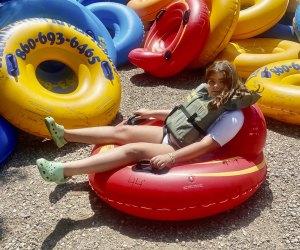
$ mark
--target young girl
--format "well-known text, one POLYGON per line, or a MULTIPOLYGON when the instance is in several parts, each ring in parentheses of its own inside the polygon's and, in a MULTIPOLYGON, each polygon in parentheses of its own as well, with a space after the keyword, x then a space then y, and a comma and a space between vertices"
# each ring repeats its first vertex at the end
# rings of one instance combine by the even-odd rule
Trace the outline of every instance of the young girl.
MULTIPOLYGON (((58 162, 51 162, 42 158, 37 160, 38 169, 44 180, 58 183, 63 183, 70 177, 75 175, 88 174, 96 172, 103 172, 118 168, 127 165, 136 163, 143 159, 150 159, 150 164, 155 168, 160 169, 201 156, 219 148, 228 142, 238 133, 242 126, 244 121, 243 114, 238 108, 232 110, 223 112, 217 116, 204 132, 205 134, 201 135, 188 145, 182 145, 174 138, 174 134, 166 133, 164 127, 154 126, 131 126, 127 125, 115 126, 107 126, 77 129, 64 129, 63 125, 58 125, 51 116, 44 119, 50 133, 57 146, 61 147, 68 142, 78 142, 90 144, 118 144, 120 146, 106 152, 94 155, 84 159, 64 163, 58 162)), ((245 95, 255 96, 256 92, 248 90, 245 86, 238 78, 236 70, 230 62, 226 61, 216 61, 206 69, 205 76, 206 85, 204 85, 208 98, 208 111, 212 112, 220 109, 233 98, 242 100, 245 95)), ((148 118, 152 117, 158 119, 165 120, 171 112, 170 110, 153 110, 141 109, 133 113, 137 114, 137 119, 148 118)), ((249 106, 257 100, 256 97, 249 103, 243 106, 249 106)))

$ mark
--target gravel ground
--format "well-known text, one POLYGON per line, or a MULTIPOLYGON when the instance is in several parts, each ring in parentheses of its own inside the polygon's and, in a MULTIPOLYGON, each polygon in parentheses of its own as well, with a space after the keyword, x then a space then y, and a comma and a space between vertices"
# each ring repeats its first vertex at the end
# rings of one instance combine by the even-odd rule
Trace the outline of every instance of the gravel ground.
MULTIPOLYGON (((208 218, 182 222, 161 222, 142 219, 127 215, 110 207, 100 200, 90 188, 86 176, 80 176, 63 185, 50 184, 43 181, 39 175, 35 163, 36 158, 44 157, 49 159, 65 161, 85 157, 90 154, 92 147, 80 144, 68 144, 62 149, 57 149, 52 141, 46 141, 18 130, 18 144, 16 150, 0 168, 0 249, 144 249, 291 249, 300 249, 300 231, 299 227, 300 203, 300 172, 299 168, 300 128, 272 120, 267 118, 268 134, 265 152, 268 163, 268 176, 261 188, 245 203, 227 212, 208 218)), ((120 68, 123 89, 121 107, 115 123, 128 116, 135 110, 141 107, 152 108, 170 108, 182 101, 186 95, 201 79, 200 75, 194 72, 184 72, 175 77, 166 79, 156 79, 131 66, 120 68)))

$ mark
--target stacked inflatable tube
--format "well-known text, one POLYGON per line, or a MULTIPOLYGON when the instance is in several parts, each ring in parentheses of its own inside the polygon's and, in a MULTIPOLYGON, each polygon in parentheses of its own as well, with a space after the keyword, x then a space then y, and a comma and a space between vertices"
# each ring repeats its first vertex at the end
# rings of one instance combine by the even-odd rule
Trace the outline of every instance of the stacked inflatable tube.
POLYGON ((205 44, 204 48, 201 52, 192 62, 188 67, 192 69, 202 67, 213 61, 217 56, 227 45, 236 27, 239 16, 240 4, 240 0, 231 0, 227 1, 217 0, 206 0, 207 3, 210 10, 210 31, 207 42, 205 44))
POLYGON ((11 154, 14 149, 16 145, 16 135, 15 128, 2 117, 0 115, 0 164, 11 154))
MULTIPOLYGON (((176 165, 170 169, 155 173, 148 168, 143 169, 136 166, 125 166, 121 169, 99 174, 90 174, 89 179, 91 187, 101 199, 113 207, 126 213, 140 217, 158 220, 187 220, 210 216, 225 211, 238 205, 253 195, 265 179, 267 171, 266 162, 262 151, 266 140, 266 125, 263 115, 257 106, 252 106, 243 110, 245 118, 244 124, 237 136, 219 150, 194 161, 176 165)), ((96 146, 91 154, 97 154, 109 150, 114 145, 102 146, 96 146)), ((145 124, 158 126, 162 124, 155 121, 150 121, 145 124)))
POLYGON ((257 36, 259 38, 273 38, 277 39, 288 40, 296 42, 298 42, 298 40, 293 27, 292 25, 288 25, 280 23, 278 23, 265 32, 257 36))
POLYGON ((95 15, 83 5, 73 0, 63 0, 65 1, 57 0, 46 1, 36 0, 20 0, 16 1, 11 1, 6 3, 0 10, 0 28, 17 21, 28 18, 51 18, 67 22, 84 31, 93 37, 97 42, 101 44, 104 50, 109 56, 114 63, 116 63, 116 53, 112 39, 105 27, 95 15))
POLYGON ((252 1, 246 0, 241 0, 241 9, 238 22, 235 30, 231 38, 231 40, 247 39, 258 35, 268 30, 280 20, 283 16, 287 8, 289 0, 256 0, 252 1), (254 2, 254 5, 251 4, 254 2))
POLYGON ((144 23, 145 22, 154 21, 156 18, 157 13, 162 9, 166 8, 167 6, 173 2, 176 2, 173 0, 163 0, 165 1, 157 0, 149 0, 145 1, 141 0, 130 0, 127 5, 129 7, 135 11, 144 23))
POLYGON ((246 84, 250 89, 255 89, 259 88, 263 89, 262 98, 258 102, 258 104, 264 114, 267 116, 280 121, 298 125, 300 125, 300 90, 299 86, 300 78, 300 60, 286 60, 272 63, 264 66, 256 71, 247 79, 246 84))
POLYGON ((230 42, 222 52, 218 55, 218 59, 223 60, 225 59, 228 60, 234 64, 240 76, 246 79, 256 70, 261 67, 267 64, 279 61, 291 59, 298 59, 298 55, 300 51, 300 44, 292 41, 278 39, 264 38, 250 38, 252 39, 239 40, 230 42))
POLYGON ((296 35, 298 39, 299 42, 300 40, 300 5, 299 3, 296 9, 295 16, 293 20, 293 27, 296 35))
POLYGON ((150 74, 159 77, 168 77, 176 74, 186 67, 194 59, 196 55, 200 53, 204 46, 208 36, 209 30, 209 13, 206 3, 202 0, 186 0, 188 1, 176 2, 171 4, 165 9, 161 11, 151 28, 146 38, 144 48, 133 49, 129 54, 129 61, 133 64, 143 69, 150 74), (193 41, 193 46, 191 46, 191 41, 193 41))
POLYGON ((263 33, 257 36, 257 37, 270 38, 274 38, 293 41, 298 41, 293 26, 293 21, 295 14, 297 3, 298 0, 289 0, 288 8, 287 9, 284 15, 279 22, 270 28, 270 29, 263 33))
POLYGON ((93 14, 99 18, 109 32, 112 37, 114 45, 117 55, 117 61, 116 66, 119 66, 128 62, 128 55, 130 51, 141 46, 144 34, 143 25, 140 19, 134 11, 125 5, 117 3, 109 2, 103 3, 97 3, 86 6, 93 14))
POLYGON ((73 25, 55 19, 35 18, 12 23, 1 30, 0 43, 0 97, 1 101, 0 112, 10 123, 27 132, 42 137, 50 137, 42 119, 49 115, 54 117, 67 128, 96 126, 109 124, 115 117, 119 109, 121 93, 119 76, 113 63, 102 49, 102 45, 98 43, 87 34, 73 25), (39 66, 48 61, 58 62, 66 66, 70 72, 70 79, 63 79, 54 86, 63 91, 54 91, 52 82, 45 81, 44 74, 48 76, 49 72, 43 73, 39 66), (66 88, 71 90, 65 92, 66 88))

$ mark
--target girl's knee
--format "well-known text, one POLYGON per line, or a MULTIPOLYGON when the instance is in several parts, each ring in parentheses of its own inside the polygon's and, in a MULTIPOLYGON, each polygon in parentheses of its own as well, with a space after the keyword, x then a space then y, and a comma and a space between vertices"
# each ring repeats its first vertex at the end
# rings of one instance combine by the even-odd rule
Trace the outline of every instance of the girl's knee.
POLYGON ((135 158, 137 159, 144 158, 147 153, 147 150, 145 146, 144 148, 144 143, 131 143, 123 146, 125 151, 126 155, 131 158, 135 158))
POLYGON ((114 127, 115 133, 116 138, 118 139, 120 143, 122 143, 128 141, 128 137, 129 139, 131 134, 132 129, 131 127, 124 125, 126 126, 118 126, 114 127))

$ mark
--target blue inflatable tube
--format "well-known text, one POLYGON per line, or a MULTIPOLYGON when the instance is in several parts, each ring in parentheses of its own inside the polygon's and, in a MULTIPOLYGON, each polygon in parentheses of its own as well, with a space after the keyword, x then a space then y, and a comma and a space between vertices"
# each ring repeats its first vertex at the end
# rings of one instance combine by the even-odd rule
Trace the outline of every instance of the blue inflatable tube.
POLYGON ((111 37, 104 25, 101 22, 91 11, 81 4, 74 0, 18 0, 16 1, 11 1, 4 4, 0 9, 0 28, 1 28, 9 24, 23 19, 36 17, 39 18, 49 18, 61 20, 71 24, 79 28, 92 36, 96 41, 100 43, 108 54, 112 61, 116 64, 116 51, 111 37))
POLYGON ((295 14, 293 26, 294 30, 299 42, 300 42, 300 4, 298 4, 296 9, 295 14))
POLYGON ((14 149, 16 145, 16 133, 15 128, 2 117, 0 115, 0 163, 1 163, 11 154, 14 149))
POLYGON ((100 2, 113 2, 122 4, 126 5, 129 1, 130 0, 78 0, 80 3, 86 6, 87 5, 100 2))
POLYGON ((0 0, 0 8, 5 4, 11 0, 0 0))
POLYGON ((144 31, 142 22, 138 15, 130 8, 125 5, 117 3, 109 2, 105 2, 101 3, 96 3, 86 6, 89 10, 95 14, 108 30, 113 40, 114 46, 116 50, 117 56, 117 67, 128 62, 128 55, 130 51, 136 48, 140 47, 143 39, 144 31))
POLYGON ((278 23, 265 32, 261 34, 258 36, 256 37, 265 38, 274 38, 278 39, 287 40, 298 42, 297 38, 295 34, 293 26, 289 25, 281 24, 282 23, 278 23))

